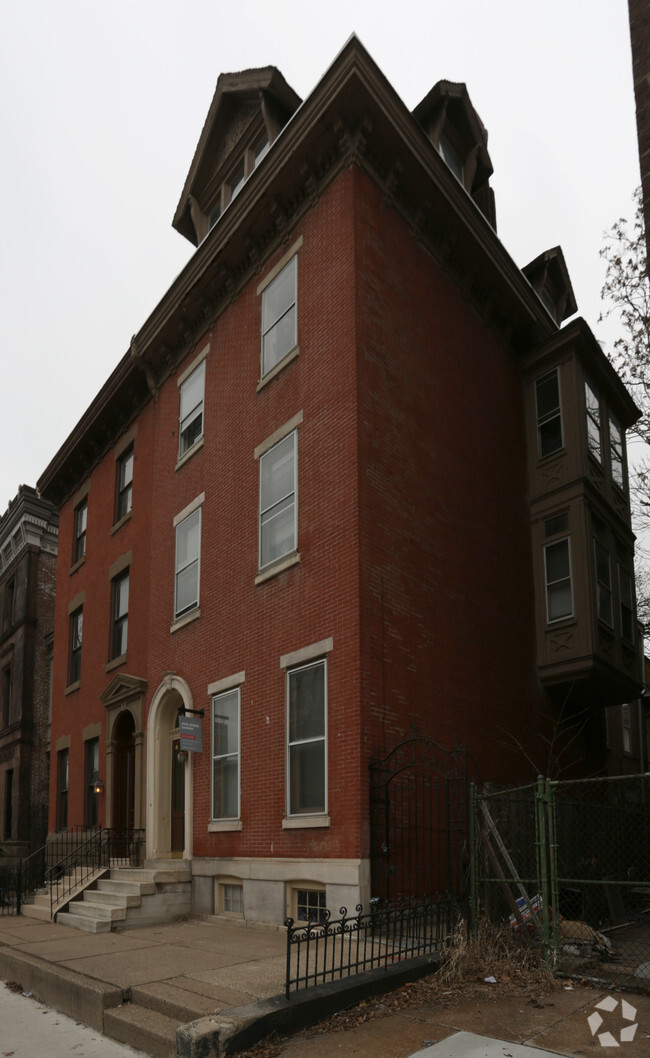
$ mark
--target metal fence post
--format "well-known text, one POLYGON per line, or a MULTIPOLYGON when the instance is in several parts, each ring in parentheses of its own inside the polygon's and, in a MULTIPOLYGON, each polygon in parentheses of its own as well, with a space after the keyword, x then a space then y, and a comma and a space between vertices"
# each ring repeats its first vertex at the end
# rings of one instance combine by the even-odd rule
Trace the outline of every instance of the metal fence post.
POLYGON ((21 915, 22 895, 22 861, 18 861, 16 872, 16 914, 21 915))
POLYGON ((470 901, 470 934, 475 938, 477 934, 478 924, 478 848, 476 823, 477 795, 476 786, 473 781, 470 785, 470 901))
POLYGON ((542 928, 542 944, 546 963, 550 966, 551 962, 549 925, 551 913, 550 900, 550 892, 548 866, 549 862, 546 808, 546 797, 545 782, 542 776, 538 776, 535 796, 536 808, 536 828, 538 859, 538 884, 542 902, 540 917, 542 928))
POLYGON ((557 783, 547 778, 546 783, 546 805, 548 825, 548 851, 550 882, 550 906, 553 910, 550 928, 549 942, 552 943, 552 953, 553 961, 556 961, 559 947, 560 929, 560 919, 557 852, 558 854, 556 815, 556 803, 557 783))

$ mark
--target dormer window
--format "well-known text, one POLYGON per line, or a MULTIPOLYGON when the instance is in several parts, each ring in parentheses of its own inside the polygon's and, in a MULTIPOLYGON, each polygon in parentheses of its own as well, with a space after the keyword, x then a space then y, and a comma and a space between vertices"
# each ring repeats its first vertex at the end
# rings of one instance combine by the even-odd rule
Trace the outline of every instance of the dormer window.
POLYGON ((489 180, 493 170, 487 147, 488 135, 483 123, 472 105, 465 84, 447 81, 439 81, 413 111, 413 115, 420 124, 449 169, 471 197, 491 225, 496 231, 496 213, 493 193, 489 185, 489 180))
POLYGON ((555 301, 547 287, 543 287, 539 294, 540 299, 547 310, 555 322, 557 323, 557 319, 556 315, 557 309, 555 301))
POLYGON ((441 133, 438 148, 441 155, 448 167, 462 185, 464 182, 464 167, 460 156, 448 137, 445 133, 441 133))
POLYGON ((266 134, 265 132, 255 146, 254 151, 254 167, 257 167, 268 152, 270 145, 266 134))
POLYGON ((577 311, 577 305, 561 248, 557 246, 543 253, 521 269, 523 273, 554 322, 558 326, 577 311))
POLYGON ((268 152, 270 145, 267 135, 265 131, 254 144, 252 148, 246 149, 237 166, 227 181, 220 186, 216 202, 209 215, 209 230, 215 225, 227 207, 242 189, 246 181, 268 152))
POLYGON ((230 187, 230 202, 234 199, 243 186, 246 178, 245 165, 245 161, 243 158, 235 171, 229 183, 230 187))

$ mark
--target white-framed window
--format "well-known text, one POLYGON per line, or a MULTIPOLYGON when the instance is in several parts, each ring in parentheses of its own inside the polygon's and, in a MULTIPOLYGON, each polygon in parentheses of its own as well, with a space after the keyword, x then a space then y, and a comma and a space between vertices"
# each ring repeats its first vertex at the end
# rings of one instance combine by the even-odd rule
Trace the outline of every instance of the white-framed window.
POLYGON ((325 887, 314 883, 304 883, 302 884, 294 884, 290 890, 288 903, 289 916, 297 923, 323 924, 327 919, 326 891, 325 887))
POLYGON ((592 384, 587 380, 585 380, 585 395, 587 426, 587 434, 588 448, 589 452, 598 462, 602 462, 602 448, 600 403, 598 395, 592 384))
POLYGON ((201 507, 199 506, 176 524, 175 579, 175 591, 174 614, 177 619, 197 608, 199 603, 201 523, 201 507))
POLYGON ((238 819, 240 814, 240 688, 235 688, 220 694, 214 695, 212 699, 212 820, 238 819))
POLYGON ((240 878, 228 876, 217 876, 214 881, 214 910, 216 914, 221 914, 235 918, 244 918, 244 901, 243 884, 240 878))
POLYGON ((260 456, 259 561, 259 569, 265 567, 297 549, 297 430, 294 430, 260 456))
POLYGON ((87 520, 88 504, 87 499, 83 499, 75 509, 74 514, 73 564, 79 562, 85 557, 86 553, 87 520))
POLYGON ((324 814, 327 810, 327 694, 326 661, 325 659, 287 671, 287 814, 291 816, 307 814, 324 814))
POLYGON ((560 392, 559 372, 557 368, 544 375, 536 381, 536 399, 538 446, 540 459, 563 448, 563 435, 560 392))
POLYGON ((110 658, 114 659, 125 655, 127 651, 129 595, 129 571, 128 569, 112 580, 112 617, 110 658))
POLYGON ((68 685, 74 684, 80 681, 81 669, 81 660, 83 625, 83 608, 80 607, 71 613, 69 621, 69 643, 68 666, 68 685))
POLYGON ((611 568, 609 551, 598 539, 594 539, 597 600, 597 617, 611 627, 613 627, 612 591, 611 568))
POLYGON ((297 345, 297 255, 294 255, 262 292, 261 333, 262 331, 261 373, 263 377, 297 345))
POLYGON ((560 540, 547 544, 544 549, 547 616, 548 623, 573 616, 572 582, 570 540, 566 537, 560 540))
POLYGON ((634 633, 635 626, 634 615, 634 601, 633 578, 630 572, 623 566, 619 563, 618 567, 619 585, 621 631, 622 637, 630 643, 633 643, 635 638, 634 633))
POLYGON ((203 422, 205 382, 205 358, 187 377, 180 382, 179 439, 179 458, 185 455, 203 436, 203 422))
POLYGON ((612 479, 619 488, 624 489, 625 485, 624 456, 624 435, 617 421, 610 414, 609 421, 610 462, 612 479))
POLYGON ((132 490, 134 459, 134 449, 132 444, 117 458, 116 473, 116 491, 115 522, 121 521, 132 509, 132 490))

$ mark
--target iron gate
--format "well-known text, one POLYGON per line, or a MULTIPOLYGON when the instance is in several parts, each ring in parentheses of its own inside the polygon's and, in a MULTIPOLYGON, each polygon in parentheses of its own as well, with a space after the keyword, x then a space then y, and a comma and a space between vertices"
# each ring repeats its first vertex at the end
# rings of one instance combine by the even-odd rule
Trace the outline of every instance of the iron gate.
POLYGON ((393 904, 416 900, 425 901, 440 897, 461 898, 465 895, 467 866, 468 797, 466 751, 458 745, 452 750, 448 750, 426 735, 416 734, 397 745, 383 760, 370 762, 371 858, 371 890, 373 898, 393 904))

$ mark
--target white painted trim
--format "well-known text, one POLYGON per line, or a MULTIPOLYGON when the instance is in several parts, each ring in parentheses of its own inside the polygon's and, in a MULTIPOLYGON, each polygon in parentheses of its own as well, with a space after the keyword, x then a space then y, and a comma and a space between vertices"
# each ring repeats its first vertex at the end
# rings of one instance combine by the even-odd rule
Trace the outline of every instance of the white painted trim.
POLYGON ((303 411, 301 410, 254 449, 254 458, 257 460, 269 450, 295 430, 303 421, 303 411))
POLYGON ((327 655, 333 651, 333 638, 323 640, 280 657, 280 668, 284 669, 327 655))
MULTIPOLYGON (((150 859, 159 858, 161 854, 169 856, 169 849, 158 848, 159 830, 157 812, 161 808, 160 785, 161 780, 158 770, 162 763, 168 760, 169 729, 160 730, 160 719, 166 697, 172 691, 176 691, 180 696, 186 709, 192 712, 194 705, 189 685, 181 678, 173 674, 166 674, 153 696, 147 720, 146 758, 146 856, 150 859)), ((185 768, 185 817, 184 821, 185 845, 183 852, 183 860, 191 860, 193 855, 193 771, 194 767, 193 754, 189 753, 185 768)), ((171 792, 171 778, 168 785, 171 792)))

